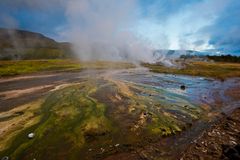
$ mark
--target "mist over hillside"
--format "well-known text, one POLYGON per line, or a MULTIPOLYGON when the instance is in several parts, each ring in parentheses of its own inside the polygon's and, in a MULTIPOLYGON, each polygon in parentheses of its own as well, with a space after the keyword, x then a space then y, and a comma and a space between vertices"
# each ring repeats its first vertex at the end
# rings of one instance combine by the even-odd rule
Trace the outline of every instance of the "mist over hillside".
POLYGON ((64 42, 65 43, 60 43, 39 33, 36 33, 22 30, 12 29, 7 29, 1 28, 0 31, 0 59, 3 60, 9 60, 30 59, 48 59, 65 58, 69 58, 73 56, 70 43, 64 42))
MULTIPOLYGON (((68 42, 58 42, 51 38, 47 37, 42 34, 23 30, 12 29, 8 29, 0 28, 0 60, 19 60, 42 59, 57 59, 74 58, 78 57, 72 52, 72 44, 68 42)), ((200 51, 188 50, 177 50, 160 49, 156 50, 152 50, 150 54, 153 63, 161 63, 167 66, 173 65, 175 60, 180 58, 189 59, 196 59, 198 56, 197 60, 206 60, 206 58, 218 61, 222 61, 239 62, 238 57, 231 56, 227 56, 227 52, 225 53, 221 51, 215 50, 200 51)), ((122 57, 122 59, 128 59, 128 57, 122 57)), ((125 56, 125 53, 120 55, 125 56)))

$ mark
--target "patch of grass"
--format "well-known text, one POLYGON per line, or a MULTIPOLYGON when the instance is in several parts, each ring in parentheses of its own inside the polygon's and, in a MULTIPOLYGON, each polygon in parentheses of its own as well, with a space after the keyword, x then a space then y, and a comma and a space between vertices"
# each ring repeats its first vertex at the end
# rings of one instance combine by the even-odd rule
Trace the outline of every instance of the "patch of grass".
POLYGON ((40 72, 45 71, 78 71, 84 69, 120 69, 133 68, 136 66, 132 64, 125 62, 117 62, 101 61, 85 62, 81 62, 76 60, 68 59, 64 60, 60 59, 56 59, 54 60, 29 60, 9 61, 0 61, 0 77, 8 76, 12 76, 24 74, 40 72))
POLYGON ((39 72, 44 71, 52 71, 71 70, 79 70, 81 69, 81 65, 78 62, 70 60, 22 60, 20 61, 0 61, 0 77, 7 76, 11 76, 23 74, 39 72))
POLYGON ((144 64, 142 65, 150 69, 150 71, 159 73, 178 74, 196 76, 201 76, 219 79, 223 79, 231 77, 240 77, 240 64, 232 63, 214 62, 216 63, 210 62, 190 62, 183 68, 175 68, 167 67, 162 65, 152 64, 144 64))
POLYGON ((115 61, 117 62, 109 61, 83 61, 85 62, 80 62, 82 66, 82 68, 87 69, 125 69, 134 68, 137 67, 133 64, 128 62, 119 62, 115 61))
MULTIPOLYGON (((24 49, 24 53, 22 55, 22 59, 26 60, 30 60, 45 59, 56 59, 71 58, 71 54, 65 54, 68 52, 64 50, 59 48, 30 48, 28 49, 24 49)), ((20 53, 19 55, 21 55, 20 53)))

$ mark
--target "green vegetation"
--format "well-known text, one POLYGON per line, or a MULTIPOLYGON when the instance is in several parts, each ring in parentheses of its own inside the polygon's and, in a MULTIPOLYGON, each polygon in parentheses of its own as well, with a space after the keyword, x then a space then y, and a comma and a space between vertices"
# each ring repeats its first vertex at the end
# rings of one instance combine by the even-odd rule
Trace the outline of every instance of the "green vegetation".
POLYGON ((44 71, 53 71, 72 70, 79 70, 81 69, 81 65, 78 62, 70 60, 22 60, 20 61, 0 61, 0 77, 5 76, 10 76, 24 74, 37 72, 44 71))
POLYGON ((11 53, 6 53, 0 49, 0 60, 30 60, 47 59, 65 59, 72 58, 74 57, 72 53, 70 54, 71 51, 67 49, 57 48, 49 48, 45 47, 47 48, 34 48, 16 49, 9 49, 9 52, 11 53))
POLYGON ((185 54, 187 55, 182 55, 181 54, 180 59, 188 60, 197 59, 207 60, 205 61, 209 60, 212 60, 216 62, 221 62, 236 63, 240 63, 240 56, 228 55, 197 55, 185 54))
POLYGON ((0 77, 7 76, 21 75, 22 74, 32 73, 44 71, 78 71, 84 69, 110 69, 108 68, 115 69, 122 69, 133 68, 136 66, 132 64, 125 62, 109 62, 105 61, 105 62, 101 61, 89 62, 82 62, 74 60, 69 59, 63 60, 57 59, 55 60, 29 60, 9 61, 0 61, 0 77))
POLYGON ((236 63, 240 63, 240 56, 225 55, 217 56, 212 56, 208 55, 207 58, 211 60, 213 60, 217 62, 229 62, 236 63))
POLYGON ((142 65, 150 69, 150 71, 159 73, 178 74, 188 75, 195 76, 201 76, 219 79, 223 79, 231 77, 239 77, 240 75, 240 64, 233 63, 229 63, 215 62, 217 63, 209 62, 190 62, 186 64, 185 64, 184 68, 175 68, 167 67, 162 65, 154 64, 144 64, 142 65))
MULTIPOLYGON (((0 153, 0 158, 4 155, 11 155, 11 159, 36 159, 45 159, 45 155, 50 156, 46 159, 54 159, 62 155, 67 154, 72 156, 76 156, 81 148, 83 148, 86 142, 91 138, 103 135, 105 135, 113 129, 110 121, 105 116, 106 107, 89 95, 95 92, 95 83, 91 82, 87 82, 79 85, 75 85, 56 91, 48 96, 38 112, 41 116, 41 120, 36 124, 22 131, 16 137, 13 142, 8 148, 8 149, 0 153), (36 134, 35 138, 31 140, 27 139, 26 135, 32 131, 36 134)), ((104 142, 100 143, 104 145, 104 142)), ((69 156, 68 159, 72 159, 69 156)))
POLYGON ((53 59, 74 58, 74 54, 71 50, 71 44, 69 43, 63 43, 57 42, 41 34, 27 31, 10 29, 6 29, 0 28, 0 60, 21 60, 26 59, 24 60, 43 59, 53 59))
POLYGON ((71 58, 71 55, 66 54, 67 51, 63 50, 64 49, 54 48, 41 48, 37 49, 31 48, 33 49, 27 49, 23 52, 26 52, 22 55, 22 59, 26 60, 43 59, 62 59, 71 58))

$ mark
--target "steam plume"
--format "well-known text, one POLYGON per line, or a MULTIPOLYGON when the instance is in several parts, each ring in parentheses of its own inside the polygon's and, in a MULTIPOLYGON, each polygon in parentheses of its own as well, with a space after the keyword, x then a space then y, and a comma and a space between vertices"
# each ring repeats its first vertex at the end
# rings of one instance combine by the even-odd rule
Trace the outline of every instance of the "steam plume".
POLYGON ((72 41, 74 44, 74 50, 82 60, 119 60, 142 61, 151 61, 156 58, 159 59, 169 59, 168 55, 161 51, 160 57, 154 57, 153 50, 158 49, 195 50, 199 51, 210 50, 219 50, 233 51, 233 53, 239 54, 239 26, 240 22, 238 17, 240 4, 240 0, 190 0, 186 1, 164 0, 153 0, 149 1, 145 0, 71 0, 16 0, 12 1, 6 0, 0 0, 0 27, 9 28, 17 28, 42 33, 55 39, 61 41, 72 41), (24 15, 32 15, 23 20, 24 15))
POLYGON ((70 26, 70 31, 69 35, 70 39, 74 44, 74 50, 79 56, 81 60, 119 60, 142 61, 140 60, 151 61, 151 56, 146 52, 150 52, 150 50, 145 43, 144 43, 133 34, 130 30, 136 20, 136 15, 137 1, 133 0, 123 0, 119 1, 107 0, 72 0, 68 2, 66 12, 66 17, 68 18, 70 26))

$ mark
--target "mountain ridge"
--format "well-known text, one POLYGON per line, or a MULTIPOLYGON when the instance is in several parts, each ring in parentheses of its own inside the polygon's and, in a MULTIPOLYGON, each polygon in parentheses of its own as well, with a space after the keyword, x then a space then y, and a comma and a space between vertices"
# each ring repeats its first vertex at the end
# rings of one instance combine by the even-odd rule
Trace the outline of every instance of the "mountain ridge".
POLYGON ((3 60, 9 60, 30 59, 51 59, 64 58, 68 58, 73 56, 73 54, 71 50, 71 44, 67 42, 58 42, 40 33, 33 32, 24 30, 14 29, 0 28, 0 59, 3 60))

